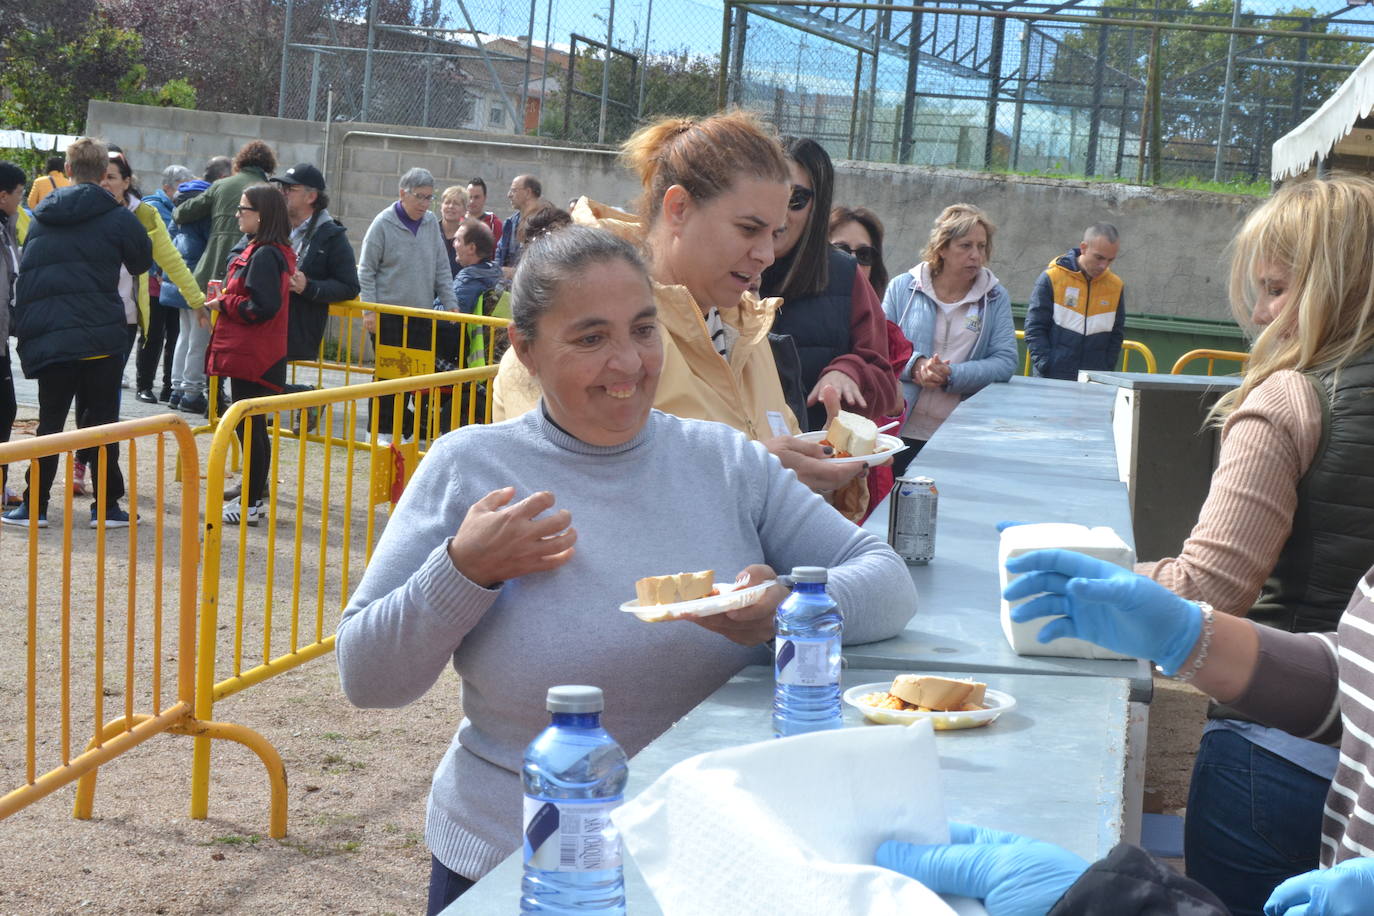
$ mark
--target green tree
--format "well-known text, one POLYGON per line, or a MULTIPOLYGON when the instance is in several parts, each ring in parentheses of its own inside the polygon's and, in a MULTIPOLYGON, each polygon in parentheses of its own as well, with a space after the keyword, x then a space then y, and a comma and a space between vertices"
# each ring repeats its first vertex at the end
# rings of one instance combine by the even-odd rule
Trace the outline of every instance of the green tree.
MULTIPOLYGON (((1166 150, 1217 142, 1229 39, 1226 33, 1161 30, 1160 51, 1162 138, 1166 150)), ((1255 64, 1238 62, 1234 64, 1230 129, 1226 139, 1236 157, 1254 161, 1267 155, 1267 146, 1318 107, 1346 77, 1345 71, 1294 67, 1284 64, 1255 64)), ((1102 29, 1107 30, 1103 101, 1134 107, 1127 118, 1127 131, 1139 134, 1138 113, 1146 83, 1146 70, 1151 38, 1148 28, 1086 26, 1064 38, 1039 90, 1054 99, 1082 108, 1092 103, 1102 29)), ((1297 7, 1262 15, 1245 12, 1242 1, 1241 27, 1328 33, 1333 39, 1263 38, 1237 36, 1236 58, 1357 65, 1369 49, 1363 44, 1340 40, 1341 33, 1311 8, 1297 7)), ((1135 0, 1104 0, 1099 15, 1105 18, 1158 19, 1162 21, 1229 26, 1234 0, 1161 0, 1157 15, 1135 0)))
MULTIPOLYGON (((640 84, 629 59, 618 56, 612 58, 608 97, 625 105, 608 105, 606 142, 615 143, 627 138, 641 121, 663 116, 704 116, 715 112, 718 71, 717 57, 694 56, 684 51, 651 56, 642 71, 644 104, 639 119, 634 114, 639 105, 640 84)), ((573 95, 567 133, 563 129, 567 103, 566 88, 550 93, 543 110, 540 134, 583 142, 595 142, 598 136, 602 77, 602 56, 599 50, 590 49, 579 53, 574 63, 575 88, 586 95, 573 95)), ((559 76, 566 82, 566 70, 559 76)))

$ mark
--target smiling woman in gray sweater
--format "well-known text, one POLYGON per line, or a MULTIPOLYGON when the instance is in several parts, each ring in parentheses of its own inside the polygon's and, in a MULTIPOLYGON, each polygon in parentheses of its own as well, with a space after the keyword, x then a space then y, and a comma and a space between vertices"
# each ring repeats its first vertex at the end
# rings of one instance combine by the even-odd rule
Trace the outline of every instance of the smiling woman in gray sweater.
POLYGON ((357 705, 396 707, 420 697, 450 663, 462 677, 464 720, 435 774, 428 807, 427 841, 439 868, 476 880, 520 845, 521 751, 546 723, 543 699, 549 685, 587 682, 606 691, 606 727, 632 755, 748 664, 767 663, 774 610, 785 590, 775 587, 751 607, 699 622, 648 624, 618 610, 639 577, 710 568, 722 582, 741 574, 760 582, 799 564, 830 567, 829 591, 845 614, 845 642, 866 642, 895 635, 915 612, 916 595, 908 571, 887 545, 848 522, 759 445, 723 424, 681 419, 651 409, 663 353, 647 277, 632 247, 599 230, 574 227, 530 245, 515 279, 512 344, 544 388, 542 407, 505 424, 465 427, 438 440, 408 486, 339 625, 337 652, 344 692, 357 705))

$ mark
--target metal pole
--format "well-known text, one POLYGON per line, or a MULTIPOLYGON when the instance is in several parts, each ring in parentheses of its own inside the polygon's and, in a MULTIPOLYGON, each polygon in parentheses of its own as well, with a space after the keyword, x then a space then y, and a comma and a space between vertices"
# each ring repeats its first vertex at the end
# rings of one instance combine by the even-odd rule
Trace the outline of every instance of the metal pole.
POLYGON ((1162 54, 1161 39, 1161 30, 1157 27, 1152 30, 1152 42, 1149 74, 1151 103, 1150 132, 1151 136, 1150 153, 1151 183, 1157 186, 1161 180, 1162 148, 1162 95, 1160 71, 1162 54))
POLYGON ((855 142, 858 123, 858 115, 863 63, 863 51, 857 51, 852 94, 850 124, 846 159, 855 159, 855 142))
POLYGON ((285 104, 288 68, 288 53, 291 42, 294 0, 287 0, 286 4, 282 45, 277 112, 277 118, 285 118, 285 104))
POLYGON ((728 82, 727 99, 731 105, 740 105, 743 92, 743 75, 745 47, 748 29, 747 18, 747 7, 739 6, 734 8, 734 41, 732 55, 731 71, 733 75, 728 82))
MULTIPOLYGON (((1294 87, 1291 114, 1291 122, 1296 125, 1302 121, 1301 113, 1305 95, 1305 82, 1306 72, 1305 68, 1298 68, 1294 71, 1293 82, 1294 87)), ((1304 37, 1298 41, 1297 56, 1297 61, 1306 61, 1308 52, 1308 39, 1304 37)), ((1311 28, 1311 20, 1305 20, 1304 32, 1311 28)))
POLYGON ((1031 38, 1031 24, 1022 22, 1022 37, 1020 53, 1020 75, 1017 88, 1010 156, 1010 168, 1014 171, 1019 168, 1019 160, 1025 100, 1028 81, 1029 61, 1031 38))
POLYGON ((316 101, 318 92, 319 76, 321 62, 319 50, 312 53, 313 60, 312 65, 310 87, 310 92, 307 107, 307 120, 314 122, 316 114, 316 101))
MULTIPOLYGON (((1214 168, 1213 181, 1221 181, 1225 150, 1229 142, 1230 126, 1230 104, 1233 86, 1236 45, 1236 33, 1232 32, 1228 39, 1227 54, 1220 121, 1214 168)), ((1240 22, 1241 0, 1233 0, 1232 27, 1237 28, 1240 22)))
POLYGON ((494 67, 493 63, 482 42, 467 8, 465 0, 457 0, 457 5, 465 20, 468 32, 472 35, 477 51, 484 61, 489 77, 513 123, 519 123, 513 104, 494 67))
POLYGON ((640 73, 638 101, 636 111, 636 118, 643 118, 646 86, 649 74, 649 64, 648 60, 650 33, 652 21, 653 0, 648 0, 644 38, 641 56, 642 67, 640 73))
POLYGON ((1084 174, 1088 177, 1095 176, 1099 141, 1103 86, 1105 75, 1106 58, 1108 50, 1108 33, 1106 28, 1100 28, 1098 32, 1097 55, 1091 106, 1091 113, 1084 174))
POLYGON ((377 0, 369 0, 367 19, 367 42, 365 54, 365 60, 363 94, 360 116, 360 120, 364 122, 368 121, 372 84, 372 74, 373 54, 376 39, 375 22, 377 0))
MULTIPOLYGON (((540 115, 535 131, 535 135, 542 135, 543 106, 547 97, 546 87, 548 71, 549 45, 551 33, 551 20, 553 5, 553 0, 548 0, 546 10, 546 25, 544 37, 540 98, 539 109, 540 115)), ((569 91, 573 88, 570 83, 569 91)))
POLYGON ((989 76, 985 141, 984 150, 984 168, 991 169, 993 162, 998 96, 1006 19, 995 19, 992 38, 992 48, 989 58, 989 76))
POLYGON ((915 126, 918 102, 916 94, 919 66, 919 48, 923 14, 915 13, 912 19, 909 31, 907 69, 901 129, 901 143, 899 148, 898 161, 903 164, 910 164, 914 153, 913 137, 915 126))
POLYGON ((882 14, 875 15, 872 58, 870 63, 869 90, 863 134, 863 159, 867 160, 871 159, 872 153, 871 147, 873 139, 877 89, 877 75, 882 34, 881 26, 882 14))
POLYGON ((526 39, 527 45, 520 100, 520 120, 518 133, 523 134, 528 133, 525 121, 528 107, 528 93, 529 89, 534 25, 537 0, 530 0, 529 24, 526 39))
POLYGON ((717 90, 717 109, 722 110, 726 107, 730 49, 732 6, 730 0, 726 0, 723 6, 721 47, 719 57, 719 74, 717 90))
POLYGON ((615 0, 610 0, 607 27, 606 48, 604 54, 598 130, 598 143, 605 143, 608 108, 610 73, 612 59, 611 50, 613 46, 613 32, 615 9, 615 0))

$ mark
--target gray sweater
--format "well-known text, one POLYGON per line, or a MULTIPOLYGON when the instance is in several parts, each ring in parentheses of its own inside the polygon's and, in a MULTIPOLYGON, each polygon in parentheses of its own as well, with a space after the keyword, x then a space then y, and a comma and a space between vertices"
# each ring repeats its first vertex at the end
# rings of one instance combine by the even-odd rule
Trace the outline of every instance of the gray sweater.
POLYGON ((710 568, 725 582, 751 563, 766 563, 782 573, 799 564, 831 567, 829 591, 844 613, 847 644, 884 639, 900 631, 916 610, 916 595, 908 570, 887 544, 849 523, 759 445, 723 424, 682 419, 655 411, 637 438, 616 448, 586 445, 550 423, 541 408, 499 425, 466 427, 440 438, 420 465, 393 514, 339 625, 336 652, 343 688, 351 703, 367 707, 400 707, 422 696, 451 662, 462 678, 464 719, 436 771, 429 799, 426 838, 435 857, 468 878, 479 878, 520 845, 522 750, 547 723, 545 692, 551 685, 576 683, 602 686, 606 699, 605 727, 632 756, 747 664, 770 663, 766 647, 745 648, 689 622, 645 623, 619 610, 640 577, 710 568), (467 580, 451 565, 446 546, 476 499, 510 484, 517 500, 547 489, 570 514, 579 538, 572 559, 558 570, 525 576, 488 591, 467 580))
POLYGON ((412 234, 396 215, 393 203, 375 217, 364 236, 358 268, 361 301, 425 309, 433 308, 436 297, 445 311, 457 311, 457 303, 452 286, 452 276, 438 219, 430 212, 425 213, 417 234, 412 234))

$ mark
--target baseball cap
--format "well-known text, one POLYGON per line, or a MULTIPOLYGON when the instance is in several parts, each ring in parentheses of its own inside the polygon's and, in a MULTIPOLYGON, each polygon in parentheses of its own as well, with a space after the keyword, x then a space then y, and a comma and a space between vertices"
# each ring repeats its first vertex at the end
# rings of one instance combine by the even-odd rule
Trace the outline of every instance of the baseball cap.
POLYGON ((286 170, 283 174, 272 177, 270 181, 286 185, 301 185, 321 191, 325 190, 325 180, 318 168, 309 163, 300 163, 286 170))

